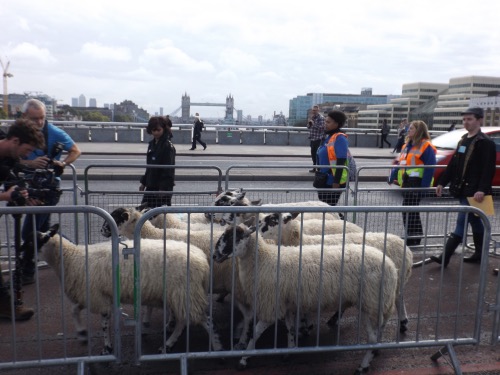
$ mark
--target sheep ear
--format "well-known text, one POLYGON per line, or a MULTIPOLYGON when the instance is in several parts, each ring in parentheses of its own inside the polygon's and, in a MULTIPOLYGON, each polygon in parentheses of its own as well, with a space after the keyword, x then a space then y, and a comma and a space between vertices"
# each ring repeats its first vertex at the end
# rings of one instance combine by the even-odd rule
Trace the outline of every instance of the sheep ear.
POLYGON ((247 237, 256 231, 256 229, 257 229, 255 225, 251 225, 253 226, 248 227, 246 231, 245 232, 245 237, 247 237))
POLYGON ((254 222, 254 218, 252 217, 250 218, 249 218, 242 223, 246 225, 246 226, 250 227, 252 226, 254 222))
POLYGON ((241 192, 237 194, 236 197, 237 200, 241 200, 245 197, 246 193, 247 192, 241 192))
POLYGON ((49 230, 49 236, 52 237, 59 231, 59 227, 60 227, 59 223, 55 223, 57 224, 52 225, 49 230))
POLYGON ((293 219, 294 219, 298 217, 300 213, 298 212, 293 212, 295 213, 291 213, 292 220, 293 219))
POLYGON ((290 222, 292 220, 296 218, 298 214, 294 213, 287 213, 282 215, 283 220, 282 220, 284 224, 286 224, 290 222))
POLYGON ((260 206, 262 203, 262 199, 258 199, 258 200, 251 201, 251 204, 254 206, 260 206))

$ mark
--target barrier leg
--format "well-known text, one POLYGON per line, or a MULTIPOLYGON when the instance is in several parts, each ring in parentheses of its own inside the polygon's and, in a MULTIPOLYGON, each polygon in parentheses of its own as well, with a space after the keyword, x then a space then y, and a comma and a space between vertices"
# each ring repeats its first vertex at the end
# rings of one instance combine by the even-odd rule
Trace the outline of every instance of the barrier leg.
POLYGON ((462 373, 458 359, 455 351, 452 345, 453 344, 447 344, 446 346, 441 349, 431 357, 431 360, 435 361, 442 356, 449 354, 450 359, 456 375, 462 375, 462 373))

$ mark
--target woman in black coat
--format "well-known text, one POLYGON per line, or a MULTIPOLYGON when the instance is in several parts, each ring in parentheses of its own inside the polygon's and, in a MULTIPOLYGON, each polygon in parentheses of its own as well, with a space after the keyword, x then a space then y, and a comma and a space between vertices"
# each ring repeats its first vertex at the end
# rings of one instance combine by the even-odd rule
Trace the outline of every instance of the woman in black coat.
MULTIPOLYGON (((174 146, 170 140, 172 137, 171 127, 172 123, 169 118, 158 116, 154 116, 148 121, 147 133, 153 135, 153 139, 149 143, 147 153, 147 165, 165 165, 163 166, 175 165, 175 159, 176 151, 174 146)), ((145 174, 141 177, 139 190, 148 192, 153 191, 172 192, 175 184, 175 168, 147 168, 145 174)), ((144 194, 143 200, 141 205, 153 208, 165 205, 171 206, 171 202, 172 194, 164 193, 159 194, 144 194)))

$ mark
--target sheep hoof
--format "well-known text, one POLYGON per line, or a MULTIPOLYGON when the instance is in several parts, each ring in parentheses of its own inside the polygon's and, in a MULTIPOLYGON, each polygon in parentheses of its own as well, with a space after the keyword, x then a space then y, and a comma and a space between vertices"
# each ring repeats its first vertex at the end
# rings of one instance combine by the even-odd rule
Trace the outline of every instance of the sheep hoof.
POLYGON ((365 374, 369 371, 369 367, 363 368, 364 367, 360 367, 355 371, 354 375, 360 375, 365 374))
POLYGON ((327 325, 331 327, 338 325, 339 319, 339 315, 337 311, 329 320, 328 319, 327 325))
POLYGON ((105 346, 101 352, 101 355, 108 355, 112 354, 113 350, 112 347, 106 346, 105 346))
POLYGON ((217 298, 216 301, 216 302, 221 303, 223 303, 225 298, 226 297, 228 293, 220 293, 217 298))
POLYGON ((243 370, 247 368, 247 363, 246 359, 241 359, 239 363, 238 364, 238 370, 243 370))
POLYGON ((408 319, 403 319, 405 320, 400 321, 400 328, 399 326, 400 333, 404 333, 408 330, 407 326, 408 322, 408 319))
POLYGON ((166 347, 161 347, 158 349, 158 353, 160 354, 164 354, 169 353, 172 351, 172 347, 168 346, 164 346, 166 347))
POLYGON ((88 340, 88 335, 87 330, 83 330, 79 332, 77 332, 77 338, 82 344, 86 344, 88 340))
POLYGON ((238 342, 238 343, 234 345, 234 350, 245 350, 247 345, 244 343, 238 342))

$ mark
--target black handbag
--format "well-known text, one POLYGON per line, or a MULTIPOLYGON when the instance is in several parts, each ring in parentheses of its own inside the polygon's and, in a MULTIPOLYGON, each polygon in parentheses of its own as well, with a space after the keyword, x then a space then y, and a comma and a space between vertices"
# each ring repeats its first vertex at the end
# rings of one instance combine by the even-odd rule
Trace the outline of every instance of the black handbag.
POLYGON ((314 180, 313 183, 313 187, 316 188, 324 188, 327 186, 327 182, 328 174, 321 172, 315 172, 314 180))

